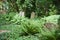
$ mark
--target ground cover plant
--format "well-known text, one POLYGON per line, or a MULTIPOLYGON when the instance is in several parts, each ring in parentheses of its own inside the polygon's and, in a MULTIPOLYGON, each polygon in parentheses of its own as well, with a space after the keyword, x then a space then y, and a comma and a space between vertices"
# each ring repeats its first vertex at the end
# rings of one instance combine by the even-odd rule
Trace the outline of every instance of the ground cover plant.
POLYGON ((0 40, 60 40, 60 14, 59 16, 60 12, 60 0, 0 0, 0 40))
MULTIPOLYGON (((3 32, 0 34, 0 40, 59 40, 59 38, 60 36, 59 35, 60 35, 60 33, 59 30, 58 30, 59 28, 57 27, 57 24, 55 25, 54 20, 56 19, 57 20, 59 19, 59 16, 56 15, 58 17, 56 18, 55 16, 53 16, 53 20, 52 21, 48 20, 47 18, 49 18, 52 17, 52 16, 46 18, 46 17, 45 18, 41 18, 41 19, 35 19, 33 20, 33 19, 28 19, 28 18, 21 17, 17 14, 14 17, 12 17, 12 19, 10 20, 10 24, 7 25, 5 24, 5 25, 2 25, 0 26, 0 30, 7 30, 11 32, 4 32, 4 33, 3 32), (50 22, 47 22, 47 21, 50 21, 50 22), (48 28, 48 27, 51 27, 51 28, 48 28), (49 25, 51 25, 49 26, 49 25), (18 17, 18 18, 17 17, 18 17), (54 18, 55 18, 55 19, 54 18), (53 21, 53 22, 52 22, 53 21), (48 24, 48 25, 47 25, 48 24)), ((58 21, 57 21, 58 22, 58 21)))

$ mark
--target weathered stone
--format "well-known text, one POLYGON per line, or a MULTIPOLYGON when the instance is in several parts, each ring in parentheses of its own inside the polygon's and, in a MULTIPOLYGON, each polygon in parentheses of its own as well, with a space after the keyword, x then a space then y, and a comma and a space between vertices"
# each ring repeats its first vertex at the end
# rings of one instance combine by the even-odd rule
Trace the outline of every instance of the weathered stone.
POLYGON ((56 30, 58 27, 58 25, 53 23, 45 23, 44 26, 45 27, 49 29, 55 28, 56 30))
POLYGON ((20 11, 19 15, 22 17, 26 16, 25 15, 24 13, 26 12, 20 11))
POLYGON ((31 19, 35 18, 35 12, 32 12, 31 15, 31 19))

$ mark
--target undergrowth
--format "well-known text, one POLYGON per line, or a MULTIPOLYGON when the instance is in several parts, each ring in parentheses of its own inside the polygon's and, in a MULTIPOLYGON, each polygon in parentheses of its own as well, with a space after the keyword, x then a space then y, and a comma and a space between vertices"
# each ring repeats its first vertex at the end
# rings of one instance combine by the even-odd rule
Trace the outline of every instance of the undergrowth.
POLYGON ((12 18, 9 22, 11 23, 7 25, 2 25, 0 26, 0 30, 7 30, 11 32, 7 33, 8 32, 0 34, 0 40, 59 40, 60 34, 59 30, 55 29, 52 27, 52 29, 50 30, 43 25, 47 22, 45 19, 34 19, 34 20, 22 17, 21 17, 17 14, 13 17, 12 18))

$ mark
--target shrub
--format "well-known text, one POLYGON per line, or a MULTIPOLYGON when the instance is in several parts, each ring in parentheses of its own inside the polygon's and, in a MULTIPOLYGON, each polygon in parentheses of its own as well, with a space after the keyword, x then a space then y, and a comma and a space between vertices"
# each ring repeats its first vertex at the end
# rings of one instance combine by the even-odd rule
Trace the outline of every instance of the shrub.
POLYGON ((17 13, 12 12, 11 13, 1 14, 0 15, 0 25, 6 24, 10 24, 8 23, 12 20, 13 16, 17 13))

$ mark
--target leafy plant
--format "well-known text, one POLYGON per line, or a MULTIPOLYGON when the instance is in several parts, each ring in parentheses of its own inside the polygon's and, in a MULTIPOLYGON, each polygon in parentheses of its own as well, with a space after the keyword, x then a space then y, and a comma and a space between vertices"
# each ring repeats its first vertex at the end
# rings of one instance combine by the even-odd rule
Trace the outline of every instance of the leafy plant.
POLYGON ((8 23, 12 20, 13 16, 17 13, 12 12, 11 13, 1 14, 0 15, 0 24, 1 22, 0 26, 2 24, 10 24, 8 23))

